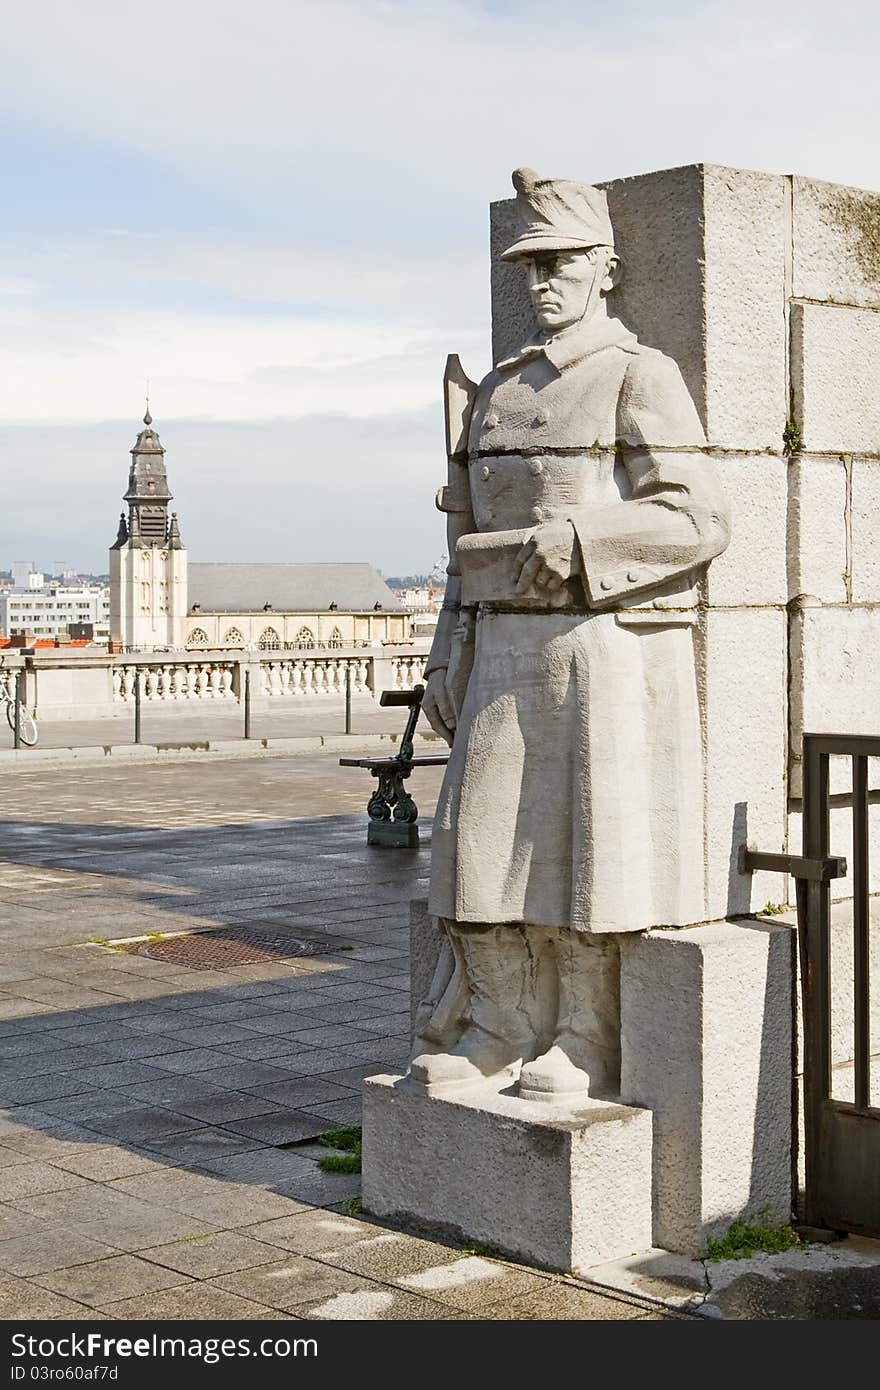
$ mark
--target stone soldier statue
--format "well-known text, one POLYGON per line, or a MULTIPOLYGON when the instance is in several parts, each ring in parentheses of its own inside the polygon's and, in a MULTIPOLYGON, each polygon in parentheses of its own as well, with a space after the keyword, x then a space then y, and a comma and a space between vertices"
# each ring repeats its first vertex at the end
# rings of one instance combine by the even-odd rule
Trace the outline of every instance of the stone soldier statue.
POLYGON ((605 194, 594 187, 519 170, 513 175, 520 232, 502 256, 523 266, 538 331, 475 387, 451 358, 447 374, 449 483, 437 498, 449 521, 449 583, 427 669, 426 716, 452 748, 434 824, 429 906, 448 936, 447 958, 424 1005, 410 1078, 433 1094, 518 1083, 520 1096, 554 1101, 615 1090, 619 1068, 618 933, 703 921, 702 753, 693 632, 701 573, 729 541, 728 514, 696 409, 674 360, 640 342, 606 306, 620 269, 605 194))

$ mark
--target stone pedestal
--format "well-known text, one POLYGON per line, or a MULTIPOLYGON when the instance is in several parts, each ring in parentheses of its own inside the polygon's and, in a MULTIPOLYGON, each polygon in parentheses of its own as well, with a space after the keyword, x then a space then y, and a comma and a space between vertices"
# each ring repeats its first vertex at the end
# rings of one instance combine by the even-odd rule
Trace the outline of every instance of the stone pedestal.
POLYGON ((746 919, 621 938, 621 1095, 627 1103, 649 1106, 654 1114, 653 1206, 655 1246, 694 1256, 704 1253, 706 1241, 723 1233, 733 1220, 769 1211, 771 1224, 789 1221, 792 1201, 791 1142, 793 1056, 792 1007, 794 937, 791 928, 746 919))
POLYGON ((487 1091, 453 1101, 427 1097, 399 1076, 376 1076, 364 1082, 363 1146, 364 1154, 363 1206, 368 1213, 401 1223, 434 1230, 454 1239, 485 1244, 517 1260, 561 1271, 584 1269, 601 1261, 647 1249, 651 1244, 651 1178, 652 1120, 648 1110, 593 1100, 570 1112, 487 1091))

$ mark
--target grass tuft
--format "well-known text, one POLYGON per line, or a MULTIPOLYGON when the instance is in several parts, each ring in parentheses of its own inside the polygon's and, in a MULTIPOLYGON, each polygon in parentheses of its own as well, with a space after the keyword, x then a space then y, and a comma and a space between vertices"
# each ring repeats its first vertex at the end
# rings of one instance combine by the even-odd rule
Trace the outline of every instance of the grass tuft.
POLYGON ((746 1259, 757 1253, 782 1253, 800 1244, 800 1239, 791 1225, 769 1225, 771 1214, 768 1207, 759 1213, 757 1220, 762 1224, 750 1225, 741 1219, 733 1222, 724 1236, 707 1244, 707 1259, 714 1261, 746 1259))
POLYGON ((342 1151, 322 1158, 318 1162, 318 1167, 324 1172, 349 1173, 360 1173, 362 1161, 362 1131, 360 1126, 346 1126, 340 1128, 329 1130, 317 1136, 317 1142, 323 1146, 342 1151))

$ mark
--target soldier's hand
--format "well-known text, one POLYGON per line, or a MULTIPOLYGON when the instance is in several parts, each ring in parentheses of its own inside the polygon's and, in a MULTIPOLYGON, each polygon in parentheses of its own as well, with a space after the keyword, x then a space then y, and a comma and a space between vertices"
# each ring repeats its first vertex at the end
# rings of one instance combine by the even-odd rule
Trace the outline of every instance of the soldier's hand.
POLYGON ((545 523, 537 528, 525 543, 514 561, 514 574, 517 594, 524 594, 533 587, 552 593, 560 589, 565 581, 581 570, 574 527, 570 521, 545 523))
POLYGON ((453 705, 447 687, 447 672, 444 667, 431 672, 427 679, 425 692, 422 702, 422 710, 432 728, 451 746, 453 741, 456 719, 453 705))

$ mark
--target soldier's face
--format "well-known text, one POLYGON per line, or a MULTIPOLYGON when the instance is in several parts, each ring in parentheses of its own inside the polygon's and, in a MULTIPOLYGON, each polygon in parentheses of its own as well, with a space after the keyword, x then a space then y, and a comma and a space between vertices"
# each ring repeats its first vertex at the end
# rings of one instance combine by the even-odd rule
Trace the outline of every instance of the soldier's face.
POLYGON ((555 332, 579 322, 594 307, 598 297, 594 292, 598 275, 605 273, 605 265, 599 266, 596 249, 553 252, 528 260, 528 281, 531 300, 536 319, 543 330, 555 332))

